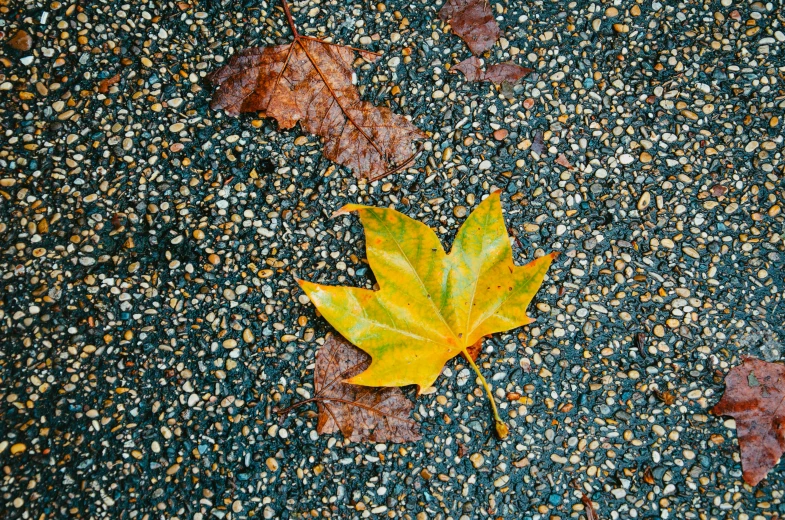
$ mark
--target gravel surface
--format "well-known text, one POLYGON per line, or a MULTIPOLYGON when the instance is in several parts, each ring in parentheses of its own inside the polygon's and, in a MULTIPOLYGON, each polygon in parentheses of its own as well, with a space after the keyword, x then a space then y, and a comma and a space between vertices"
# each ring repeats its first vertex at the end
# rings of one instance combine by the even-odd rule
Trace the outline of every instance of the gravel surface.
POLYGON ((2 0, 0 4, 0 289, 0 517, 6 519, 237 519, 254 518, 561 519, 586 517, 581 492, 592 498, 602 519, 772 519, 785 513, 785 462, 754 490, 742 482, 734 422, 707 413, 723 391, 723 375, 745 355, 781 360, 785 341, 783 287, 785 168, 783 148, 785 10, 776 2, 528 2, 490 0, 500 17, 503 38, 484 60, 488 64, 510 60, 536 70, 519 85, 470 84, 448 70, 470 52, 437 18, 440 2, 299 2, 292 9, 301 32, 384 53, 378 63, 356 63, 362 97, 408 116, 431 136, 419 160, 406 171, 369 185, 323 159, 318 139, 251 114, 234 119, 209 109, 210 89, 203 78, 243 47, 287 42, 290 34, 278 4, 262 2, 46 2, 2 0), (531 309, 535 324, 486 340, 481 362, 512 430, 506 442, 494 440, 486 401, 465 364, 456 358, 415 408, 425 438, 409 445, 355 444, 315 433, 315 407, 303 407, 279 424, 274 411, 312 393, 314 353, 330 329, 296 285, 293 275, 321 282, 371 287, 374 279, 364 260, 363 233, 356 217, 327 218, 347 202, 391 206, 430 225, 448 245, 467 214, 493 189, 499 187, 518 263, 552 250, 562 252, 531 309))

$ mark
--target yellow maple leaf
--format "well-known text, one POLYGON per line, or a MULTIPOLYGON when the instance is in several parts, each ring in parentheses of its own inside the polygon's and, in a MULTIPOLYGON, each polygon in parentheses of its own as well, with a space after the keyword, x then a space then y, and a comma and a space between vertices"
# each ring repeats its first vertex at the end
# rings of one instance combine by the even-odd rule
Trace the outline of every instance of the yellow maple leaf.
POLYGON ((348 340, 371 356, 372 362, 366 370, 346 381, 353 384, 371 386, 400 386, 415 384, 420 392, 433 384, 447 361, 462 353, 474 368, 489 393, 500 437, 505 435, 488 386, 466 349, 485 336, 531 323, 525 310, 539 288, 556 252, 537 258, 525 266, 515 266, 502 213, 499 192, 488 196, 469 216, 457 234, 451 252, 446 254, 437 236, 429 227, 394 210, 350 204, 336 213, 358 212, 365 231, 368 262, 376 277, 379 287, 378 291, 352 287, 322 285, 302 280, 297 281, 322 315, 348 340))

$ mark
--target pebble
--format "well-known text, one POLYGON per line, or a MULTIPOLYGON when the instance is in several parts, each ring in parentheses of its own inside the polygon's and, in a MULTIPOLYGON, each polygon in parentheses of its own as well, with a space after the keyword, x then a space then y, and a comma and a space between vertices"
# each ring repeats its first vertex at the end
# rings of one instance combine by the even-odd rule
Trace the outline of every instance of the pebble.
POLYGON ((640 197, 637 203, 637 210, 642 211, 649 207, 651 200, 651 195, 649 191, 644 191, 640 197))
POLYGON ((21 454, 25 452, 27 448, 25 444, 23 443, 16 443, 11 446, 10 451, 11 455, 17 455, 21 454))
POLYGON ((475 453, 470 456, 470 458, 471 462, 474 468, 478 469, 483 466, 485 459, 483 455, 479 453, 475 453))

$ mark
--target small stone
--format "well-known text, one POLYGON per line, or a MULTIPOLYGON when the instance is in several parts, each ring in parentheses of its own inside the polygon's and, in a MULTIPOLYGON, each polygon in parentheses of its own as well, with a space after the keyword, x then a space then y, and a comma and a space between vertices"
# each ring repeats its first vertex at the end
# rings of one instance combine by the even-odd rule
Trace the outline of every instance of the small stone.
POLYGON ((502 128, 495 131, 494 131, 493 135, 496 140, 501 141, 505 139, 508 135, 509 132, 505 129, 502 128))
POLYGON ((626 165, 630 164, 634 161, 634 157, 630 154, 622 154, 619 158, 619 162, 624 165, 626 165))
POLYGON ((266 464, 267 468, 271 471, 277 471, 279 467, 279 464, 276 458, 272 457, 268 457, 266 460, 266 464))
POLYGON ((13 445, 12 446, 10 450, 10 451, 12 455, 17 455, 22 453, 26 451, 26 445, 22 443, 17 443, 13 445))
POLYGON ((475 453, 470 456, 470 460, 475 469, 479 468, 483 465, 484 461, 484 457, 481 453, 475 453))
POLYGON ((617 23, 612 26, 614 31, 618 33, 628 33, 630 29, 628 25, 620 23, 617 23))
POLYGON ((640 16, 641 12, 641 11, 640 7, 636 4, 630 9, 630 15, 634 17, 640 16))
POLYGON ((639 158, 641 162, 647 164, 651 162, 652 160, 652 155, 645 151, 641 153, 640 158, 639 158))
POLYGON ((32 39, 30 35, 25 31, 20 29, 8 40, 8 44, 14 49, 18 51, 29 51, 32 47, 32 39))
POLYGON ((453 209, 453 211, 454 215, 459 218, 462 218, 466 216, 468 212, 466 207, 461 205, 457 206, 453 209))
POLYGON ((649 207, 651 200, 651 194, 647 191, 641 195, 637 204, 637 209, 640 211, 644 210, 649 207))

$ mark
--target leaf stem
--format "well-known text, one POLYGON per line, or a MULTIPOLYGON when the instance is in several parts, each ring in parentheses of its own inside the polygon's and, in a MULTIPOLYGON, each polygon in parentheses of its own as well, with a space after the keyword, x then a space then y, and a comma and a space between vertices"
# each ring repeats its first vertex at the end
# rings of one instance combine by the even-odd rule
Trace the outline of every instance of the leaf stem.
POLYGON ((488 396, 492 410, 495 423, 495 427, 498 437, 503 440, 508 436, 509 430, 507 426, 499 415, 493 395, 490 387, 466 348, 464 348, 463 353, 464 357, 467 359, 479 378, 488 396))
POLYGON ((287 0, 280 0, 285 13, 287 19, 288 25, 289 25, 295 39, 299 39, 299 34, 295 25, 288 5, 287 0))
POLYGON ((319 397, 314 397, 304 400, 298 401, 285 408, 281 410, 277 410, 276 413, 280 416, 284 416, 288 414, 292 410, 308 403, 316 401, 320 399, 319 397))

